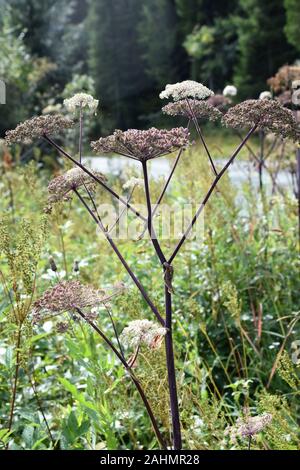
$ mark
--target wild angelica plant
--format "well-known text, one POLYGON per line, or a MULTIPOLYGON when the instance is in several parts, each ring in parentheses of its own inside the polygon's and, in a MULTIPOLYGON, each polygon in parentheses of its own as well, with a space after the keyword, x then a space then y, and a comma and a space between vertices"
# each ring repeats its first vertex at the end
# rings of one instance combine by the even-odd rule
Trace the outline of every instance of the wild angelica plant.
MULTIPOLYGON (((125 132, 117 130, 109 137, 102 138, 92 143, 92 149, 98 153, 115 153, 136 161, 141 165, 146 203, 146 215, 130 204, 130 198, 126 200, 111 188, 103 176, 87 168, 82 162, 82 135, 84 112, 88 106, 95 110, 97 101, 80 93, 65 103, 74 111, 79 110, 79 159, 69 153, 53 140, 52 134, 59 130, 57 126, 58 118, 51 116, 44 117, 45 125, 40 125, 39 118, 33 118, 7 134, 8 143, 24 141, 37 137, 42 138, 74 164, 74 169, 49 184, 50 204, 68 197, 73 193, 102 233, 143 297, 156 319, 156 322, 143 319, 129 323, 120 338, 113 323, 113 330, 118 346, 114 345, 97 324, 84 310, 89 303, 91 288, 83 287, 79 289, 68 283, 58 285, 35 304, 38 310, 45 307, 51 310, 73 310, 92 327, 95 332, 101 337, 122 363, 138 391, 150 418, 161 448, 168 448, 168 439, 162 434, 149 402, 134 372, 141 344, 145 344, 152 348, 157 348, 164 340, 166 353, 171 422, 172 448, 178 450, 182 448, 181 428, 177 388, 172 325, 173 319, 172 298, 174 294, 173 284, 176 279, 173 265, 179 253, 222 178, 255 131, 258 129, 271 131, 282 138, 290 138, 299 142, 299 129, 293 115, 278 103, 261 100, 250 100, 233 107, 223 116, 213 102, 214 93, 202 84, 192 81, 188 81, 172 85, 168 85, 159 97, 173 100, 163 109, 168 115, 183 115, 187 120, 186 128, 177 128, 170 130, 159 130, 154 128, 144 131, 131 129, 125 132), (154 216, 170 184, 178 164, 190 142, 190 126, 193 125, 209 159, 213 180, 205 196, 177 244, 168 256, 156 234, 154 226, 154 216), (164 308, 156 306, 149 294, 123 256, 111 234, 111 227, 105 226, 94 197, 94 183, 105 189, 108 193, 145 224, 162 272, 161 285, 164 292, 164 308), (248 128, 247 134, 222 168, 218 168, 206 142, 198 120, 203 118, 213 120, 221 118, 224 125, 235 128, 248 128), (163 186, 159 197, 153 207, 150 189, 148 165, 149 160, 174 153, 178 152, 170 174, 163 186), (126 360, 121 342, 128 343, 135 349, 134 356, 126 360)), ((133 188, 141 183, 140 179, 129 184, 133 188)), ((92 294, 92 300, 101 303, 101 296, 95 298, 92 294)), ((62 127, 66 128, 70 126, 61 118, 62 127)))

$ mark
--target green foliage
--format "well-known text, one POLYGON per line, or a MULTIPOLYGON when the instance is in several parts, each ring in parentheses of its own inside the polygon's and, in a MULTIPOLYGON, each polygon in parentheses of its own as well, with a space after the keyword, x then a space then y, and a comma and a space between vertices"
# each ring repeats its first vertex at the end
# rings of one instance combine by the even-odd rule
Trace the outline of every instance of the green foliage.
POLYGON ((238 44, 239 60, 236 65, 235 80, 239 90, 239 94, 242 99, 253 97, 257 98, 262 90, 266 90, 266 80, 275 74, 278 69, 282 64, 289 63, 297 58, 295 50, 288 45, 286 39, 284 32, 285 21, 285 14, 283 0, 273 0, 266 2, 262 2, 258 0, 240 0, 240 16, 236 18, 236 22, 238 30, 238 44))
POLYGON ((299 0, 284 0, 284 4, 286 9, 287 22, 285 27, 285 31, 288 40, 291 45, 296 48, 299 53, 300 49, 300 34, 299 30, 300 16, 300 4, 299 0))
POLYGON ((142 48, 142 57, 146 64, 146 71, 150 79, 153 80, 158 89, 161 89, 164 83, 172 83, 177 76, 175 67, 176 61, 177 33, 177 19, 174 7, 170 0, 150 0, 143 5, 142 12, 142 16, 138 26, 140 41, 142 48))

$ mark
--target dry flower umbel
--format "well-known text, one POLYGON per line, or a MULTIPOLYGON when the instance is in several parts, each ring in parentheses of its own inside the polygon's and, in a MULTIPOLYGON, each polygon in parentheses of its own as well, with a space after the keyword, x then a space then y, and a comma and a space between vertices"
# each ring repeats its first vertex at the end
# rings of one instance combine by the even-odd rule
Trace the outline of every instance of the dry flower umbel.
POLYGON ((56 134, 62 131, 62 130, 71 128, 75 125, 73 121, 59 114, 51 114, 45 115, 32 118, 20 124, 14 129, 6 132, 6 139, 5 139, 8 144, 19 143, 30 144, 34 139, 42 137, 45 135, 51 135, 56 134))
POLYGON ((145 131, 133 129, 128 130, 124 132, 120 130, 116 130, 114 134, 105 138, 101 138, 91 144, 94 151, 98 153, 114 153, 129 157, 135 160, 144 161, 163 156, 171 153, 177 149, 187 147, 189 143, 189 130, 182 127, 169 130, 160 130, 153 128, 145 131))
POLYGON ((135 348, 143 344, 144 344, 152 349, 158 349, 161 345, 163 338, 167 332, 166 328, 161 327, 160 325, 152 321, 146 320, 136 320, 129 323, 128 325, 123 331, 120 337, 120 339, 124 344, 135 348))
POLYGON ((216 94, 207 99, 207 103, 216 108, 223 113, 225 111, 229 108, 232 103, 231 99, 223 95, 217 94, 216 94))
POLYGON ((35 322, 38 322, 42 320, 42 314, 45 313, 55 316, 61 313, 76 311, 76 309, 89 310, 94 307, 97 307, 101 303, 105 302, 107 298, 104 290, 98 290, 88 285, 84 285, 76 280, 74 281, 62 281, 55 286, 47 290, 40 299, 35 302, 33 308, 33 317, 35 322))
MULTIPOLYGON (((48 190, 49 194, 48 202, 50 205, 57 202, 68 199, 73 189, 77 189, 84 185, 89 191, 94 191, 96 186, 95 180, 89 175, 81 169, 76 167, 53 179, 48 186, 48 190)), ((105 176, 99 172, 92 172, 95 176, 104 181, 106 180, 105 176)))
POLYGON ((256 125, 258 129, 273 133, 280 136, 282 138, 289 138, 294 141, 300 141, 300 131, 299 126, 292 112, 284 107, 276 100, 262 99, 264 100, 248 100, 233 107, 227 112, 223 118, 223 122, 227 127, 238 128, 250 128, 256 125))
POLYGON ((267 426, 271 423, 272 419, 272 415, 267 413, 253 417, 247 416, 238 419, 235 425, 227 428, 225 431, 225 434, 230 436, 231 441, 235 443, 237 440, 237 438, 252 438, 263 430, 267 426))
POLYGON ((201 83, 195 81, 188 80, 174 84, 167 84, 165 90, 163 91, 159 95, 161 99, 168 99, 172 98, 175 101, 177 101, 189 98, 203 100, 215 94, 214 92, 205 86, 201 83))
POLYGON ((206 119, 211 121, 215 121, 222 117, 222 113, 220 111, 207 101, 195 100, 189 99, 175 102, 171 102, 162 108, 163 113, 172 116, 183 116, 189 119, 193 119, 195 117, 198 119, 206 119))

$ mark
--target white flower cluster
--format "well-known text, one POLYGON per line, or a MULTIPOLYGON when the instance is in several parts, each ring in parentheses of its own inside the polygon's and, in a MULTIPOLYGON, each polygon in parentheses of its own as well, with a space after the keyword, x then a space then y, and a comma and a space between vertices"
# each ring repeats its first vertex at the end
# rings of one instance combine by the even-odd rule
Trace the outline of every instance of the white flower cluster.
POLYGON ((162 342, 163 338, 166 334, 167 330, 156 323, 152 321, 146 320, 134 320, 136 321, 131 321, 128 325, 123 331, 120 337, 121 340, 124 344, 135 348, 142 344, 146 345, 152 349, 158 349, 162 342))
POLYGON ((271 92, 267 91, 265 91, 261 93, 259 97, 260 100, 268 99, 272 99, 272 95, 271 92))
POLYGON ((224 88, 223 93, 223 95, 226 96, 235 96, 237 95, 237 91, 238 91, 236 87, 232 85, 228 85, 224 88))
POLYGON ((76 112, 76 108, 82 107, 83 108, 87 107, 93 112, 95 112, 99 104, 99 101, 95 99, 90 95, 85 93, 77 93, 79 94, 75 94, 72 98, 66 99, 64 101, 64 105, 67 109, 70 112, 74 113, 76 112))
POLYGON ((232 442, 235 443, 238 438, 245 438, 254 437, 262 431, 271 423, 272 419, 272 415, 268 413, 264 413, 264 414, 252 417, 250 416, 246 416, 242 418, 238 418, 236 424, 230 427, 225 430, 225 435, 229 435, 232 442))
POLYGON ((144 180, 141 178, 132 177, 123 185, 123 189, 132 189, 135 187, 143 188, 144 186, 144 180))
POLYGON ((161 99, 166 99, 173 98, 174 101, 178 101, 183 99, 192 98, 202 100, 214 95, 214 92, 202 84, 198 82, 190 80, 185 81, 174 84, 168 84, 165 89, 159 95, 161 99))

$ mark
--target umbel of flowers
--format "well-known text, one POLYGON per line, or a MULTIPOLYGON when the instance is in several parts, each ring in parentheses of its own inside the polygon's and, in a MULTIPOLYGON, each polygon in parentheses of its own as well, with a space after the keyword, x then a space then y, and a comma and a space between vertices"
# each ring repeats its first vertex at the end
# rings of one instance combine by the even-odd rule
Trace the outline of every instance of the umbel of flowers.
MULTIPOLYGON (((111 315, 113 341, 101 330, 100 319, 92 310, 98 306, 107 304, 109 297, 107 291, 84 285, 77 281, 61 281, 45 293, 34 305, 34 317, 37 322, 42 321, 47 315, 54 316, 70 312, 77 315, 98 334, 124 367, 137 390, 147 412, 161 448, 182 449, 181 428, 176 378, 173 337, 173 317, 172 298, 176 281, 176 270, 174 266, 178 255, 197 221, 213 194, 220 180, 256 130, 262 130, 274 133, 282 139, 291 139, 299 143, 299 127, 292 113, 276 101, 271 99, 249 100, 232 107, 223 116, 220 110, 224 111, 230 103, 228 96, 235 96, 235 89, 227 90, 226 95, 216 95, 203 84, 188 80, 184 82, 166 86, 159 97, 171 100, 163 109, 164 113, 173 116, 183 116, 188 121, 186 126, 163 131, 155 128, 143 131, 134 129, 126 131, 117 130, 109 137, 101 137, 90 145, 96 153, 115 153, 141 162, 143 170, 143 179, 136 178, 124 185, 124 190, 144 186, 147 213, 142 213, 133 206, 130 199, 126 199, 112 188, 101 173, 94 172, 82 163, 82 137, 84 110, 95 111, 99 102, 87 94, 79 94, 65 102, 68 112, 80 111, 79 127, 80 133, 78 158, 63 148, 54 140, 54 136, 74 126, 74 122, 61 115, 51 114, 32 118, 6 134, 7 144, 28 142, 41 137, 64 157, 73 163, 73 168, 49 182, 49 204, 67 200, 73 195, 105 237, 115 255, 144 299, 155 321, 142 318, 127 324, 120 337, 111 315), (188 227, 170 253, 166 253, 155 233, 153 222, 156 209, 161 203, 175 173, 176 168, 190 142, 189 127, 192 121, 209 159, 214 176, 211 185, 203 198, 188 227), (134 268, 129 265, 110 233, 110 227, 106 227, 98 210, 94 194, 98 185, 143 222, 147 227, 161 273, 161 288, 164 293, 164 305, 156 305, 151 295, 137 276, 134 268), (164 341, 168 376, 171 430, 164 436, 145 393, 133 369, 141 347, 159 348, 164 341), (246 129, 247 133, 223 167, 218 168, 199 125, 199 119, 214 121, 219 119, 223 125, 237 129, 246 129), (169 176, 161 188, 160 195, 153 208, 147 165, 149 160, 175 153, 176 157, 169 176), (134 361, 126 359, 122 343, 135 349, 134 361), (171 433, 172 443, 168 440, 171 433)), ((247 423, 238 421, 236 427, 230 431, 230 435, 251 436, 262 429, 271 419, 267 416, 249 419, 247 423)), ((63 323, 59 331, 66 330, 63 323)))

